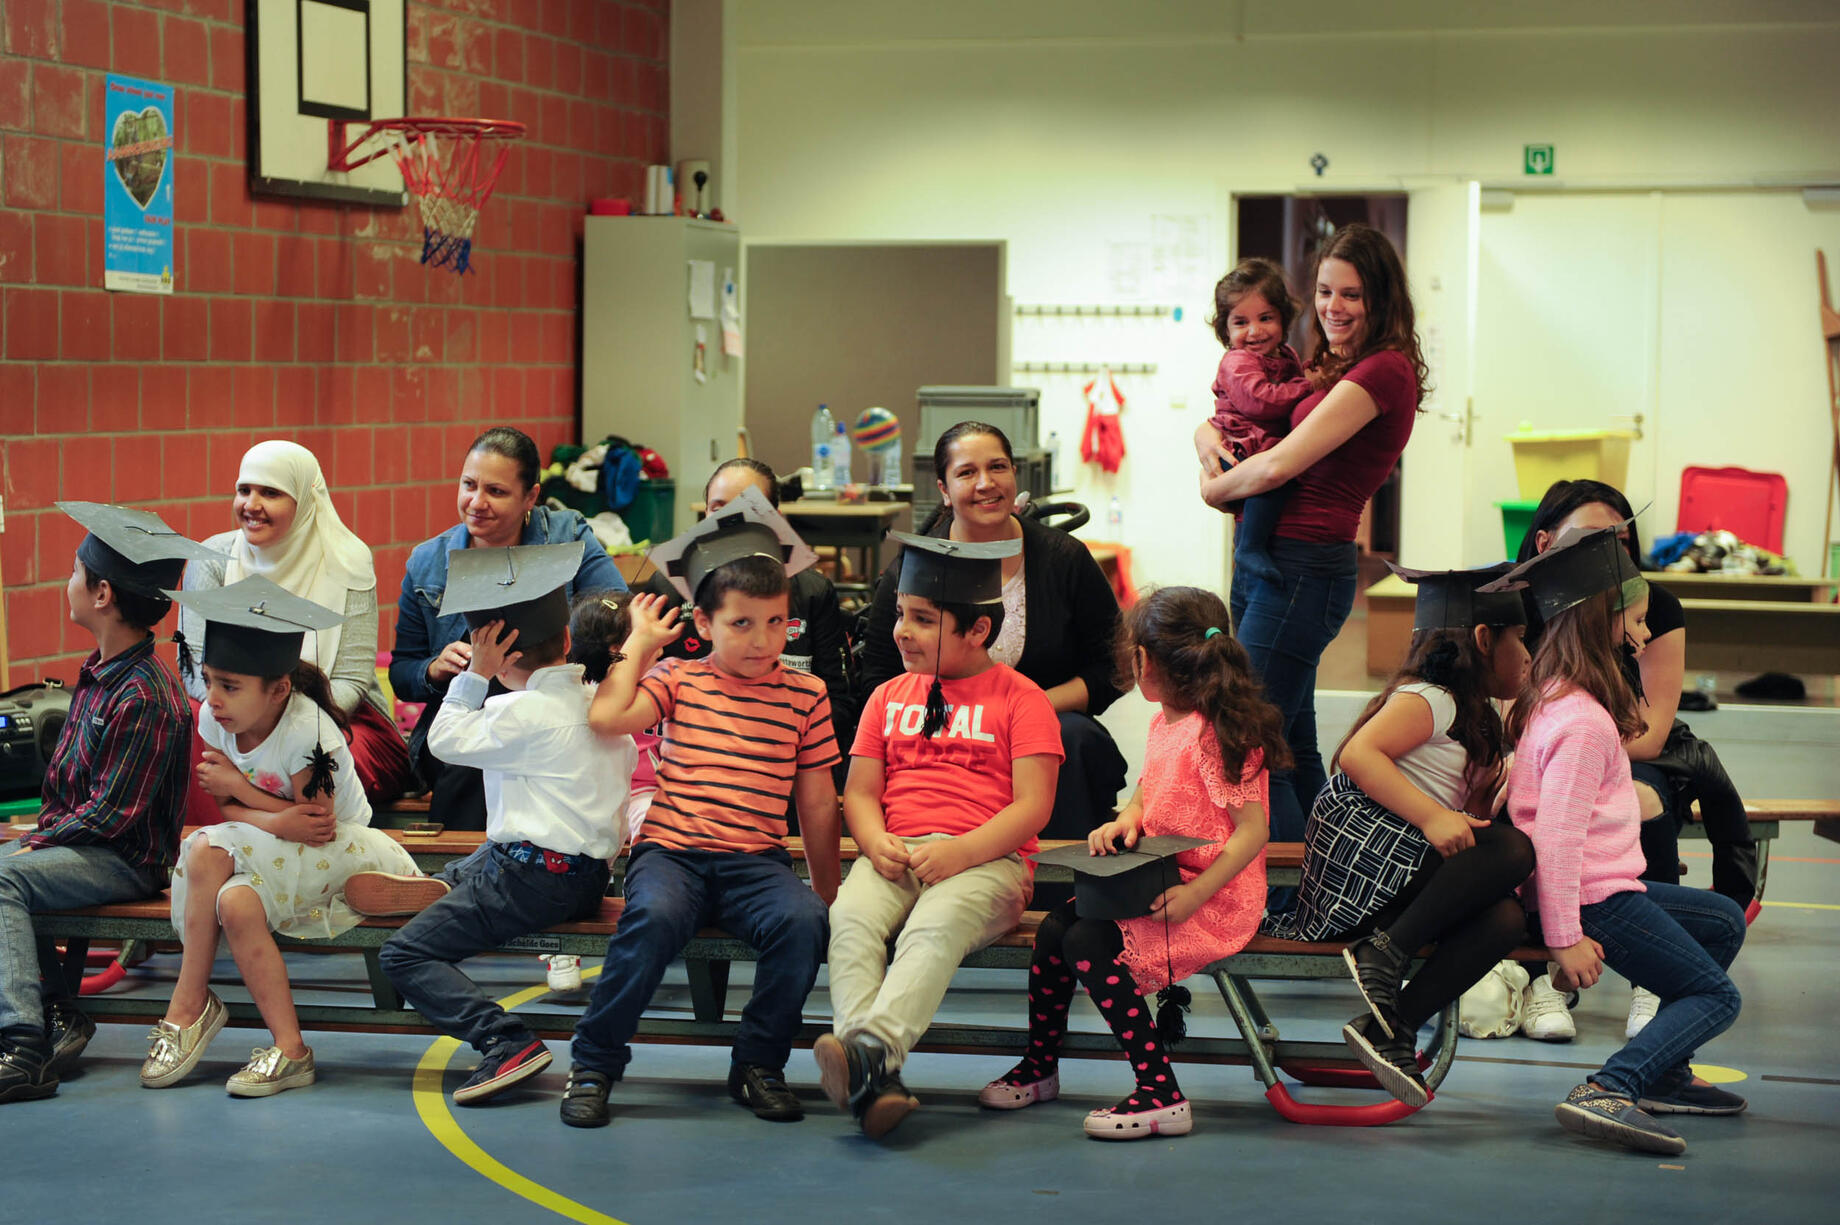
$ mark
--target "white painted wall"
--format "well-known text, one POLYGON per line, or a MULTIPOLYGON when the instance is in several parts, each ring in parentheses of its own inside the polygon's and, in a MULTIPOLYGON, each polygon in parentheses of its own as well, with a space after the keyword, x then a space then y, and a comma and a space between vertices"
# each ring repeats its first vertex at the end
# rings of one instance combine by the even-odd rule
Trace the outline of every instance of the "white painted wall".
MULTIPOLYGON (((1791 475, 1790 548, 1815 570, 1824 486, 1825 390, 1814 313, 1812 246, 1822 241, 1840 264, 1833 214, 1808 214, 1795 193, 1596 194, 1713 181, 1746 189, 1839 179, 1840 23, 1831 4, 1697 0, 1625 4, 1471 5, 1421 0, 1381 6, 1331 0, 1301 8, 1191 0, 1136 6, 1072 0, 942 0, 926 5, 809 0, 751 0, 739 8, 735 67, 741 127, 734 213, 749 237, 781 240, 1004 239, 1010 246, 1009 291, 1018 302, 1168 301, 1184 307, 1185 321, 1017 321, 1015 359, 1158 362, 1156 376, 1123 379, 1129 459, 1116 480, 1082 474, 1077 491, 1099 514, 1116 492, 1141 581, 1222 583, 1224 529, 1195 499, 1188 435, 1208 409, 1207 387, 1220 351, 1204 321, 1213 279, 1225 270, 1233 192, 1397 188, 1406 177, 1471 177, 1519 188, 1523 143, 1556 143, 1559 198, 1518 197, 1511 213, 1483 216, 1475 391, 1536 379, 1606 413, 1641 398, 1658 406, 1639 464, 1670 518, 1679 466, 1700 461, 1698 438, 1730 432, 1742 404, 1745 440, 1726 455, 1791 475), (1206 217, 1206 272, 1171 286, 1150 275, 1136 291, 1113 284, 1114 262, 1150 246, 1156 215, 1206 217), (1526 303, 1549 300, 1558 268, 1575 302, 1623 304, 1609 319, 1586 311, 1612 350, 1569 344, 1526 303), (1731 324, 1734 290, 1756 313, 1731 324), (1321 180, 1306 164, 1318 150, 1331 160, 1321 180)), ((1044 421, 1071 453, 1083 413, 1077 379, 1043 377, 1044 421)), ((1501 394, 1508 425, 1527 414, 1501 394)), ((1479 421, 1479 440, 1504 432, 1479 421)))

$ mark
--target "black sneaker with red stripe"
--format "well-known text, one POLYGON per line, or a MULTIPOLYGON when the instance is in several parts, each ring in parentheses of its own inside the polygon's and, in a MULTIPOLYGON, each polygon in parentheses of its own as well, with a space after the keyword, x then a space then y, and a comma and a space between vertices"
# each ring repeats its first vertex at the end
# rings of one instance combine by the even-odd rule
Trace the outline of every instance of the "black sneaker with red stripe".
POLYGON ((541 1041, 533 1039, 527 1043, 512 1039, 497 1043, 488 1049, 480 1063, 465 1082, 454 1093, 455 1105, 472 1105, 477 1104, 537 1074, 549 1066, 553 1057, 541 1041))

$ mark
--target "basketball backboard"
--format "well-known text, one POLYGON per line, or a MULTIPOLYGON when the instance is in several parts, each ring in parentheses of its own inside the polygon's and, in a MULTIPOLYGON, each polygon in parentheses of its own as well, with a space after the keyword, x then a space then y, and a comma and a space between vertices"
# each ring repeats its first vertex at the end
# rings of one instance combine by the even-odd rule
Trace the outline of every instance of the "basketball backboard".
POLYGON ((390 158, 379 158, 348 172, 329 171, 328 121, 399 117, 407 103, 407 36, 405 0, 247 0, 250 173, 252 191, 379 205, 404 205, 408 199, 399 170, 390 158))

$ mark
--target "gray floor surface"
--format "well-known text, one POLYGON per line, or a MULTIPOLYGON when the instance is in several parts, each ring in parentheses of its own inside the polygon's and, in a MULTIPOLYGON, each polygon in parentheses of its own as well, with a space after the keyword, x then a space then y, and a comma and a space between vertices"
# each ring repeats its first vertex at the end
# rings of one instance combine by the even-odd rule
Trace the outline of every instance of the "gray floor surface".
MULTIPOLYGON (((1129 1085, 1116 1062, 1077 1059, 1063 1066, 1064 1099, 1010 1115, 979 1111, 974 1093, 1009 1061, 980 1056, 916 1055, 906 1076, 924 1106, 885 1143, 867 1142, 821 1098, 808 1052, 795 1051, 790 1077, 811 1111, 799 1124, 764 1124, 725 1098, 725 1051, 644 1044, 616 1095, 613 1126, 589 1133, 561 1127, 555 1112, 566 1054, 530 1087, 485 1108, 450 1111, 462 1135, 539 1198, 524 1198, 466 1165, 425 1127, 411 1094, 412 1071, 431 1041, 424 1037, 313 1033, 321 1083, 267 1100, 231 1100, 221 1085, 264 1032, 226 1029, 190 1082, 158 1093, 137 1087, 144 1031, 105 1025, 78 1075, 53 1099, 0 1110, 6 1158, 0 1222, 136 1221, 138 1225, 250 1220, 339 1222, 500 1221, 748 1222, 1213 1219, 1476 1221, 1531 1215, 1540 1220, 1831 1221, 1840 1180, 1840 1071, 1832 1019, 1840 1014, 1840 849, 1799 828, 1776 843, 1766 908, 1733 972, 1746 1001, 1736 1026, 1701 1053, 1700 1061, 1738 1070, 1752 1110, 1738 1119, 1683 1119, 1687 1154, 1664 1160, 1582 1142, 1554 1125, 1551 1106, 1619 1043, 1629 988, 1613 975, 1584 997, 1575 1042, 1467 1041, 1438 1101, 1406 1122, 1370 1130, 1297 1127, 1275 1117, 1246 1068, 1191 1066, 1182 1081, 1197 1105, 1196 1132, 1185 1138, 1112 1145, 1083 1138, 1081 1112, 1112 1103, 1129 1085)), ((1263 996, 1288 1035, 1330 1038, 1355 1009, 1352 989, 1339 984, 1271 984, 1263 996)), ((1020 1024, 1020 974, 967 970, 947 999, 947 1017, 1020 1024)), ((293 957, 300 998, 364 990, 355 957, 293 957)), ((490 958, 471 963, 482 980, 506 995, 540 981, 535 959, 490 958)), ((163 990, 178 961, 162 955, 137 972, 123 990, 163 990)), ((1229 1032, 1221 1000, 1197 991, 1196 1030, 1229 1032)), ((660 1012, 688 1012, 688 991, 675 973, 658 998, 660 1012)), ((1297 1090, 1315 1100, 1374 1101, 1358 1091, 1297 1090)), ((240 998, 233 964, 219 963, 219 992, 240 998)), ((462 1049, 446 1076, 450 1093, 471 1057, 462 1049)), ((1081 1000, 1075 1022, 1097 1030, 1098 1016, 1081 1000)), ((821 981, 807 1012, 822 1016, 829 1006, 821 981)), ((1704 881, 1704 852, 1689 848, 1693 877, 1704 881)))

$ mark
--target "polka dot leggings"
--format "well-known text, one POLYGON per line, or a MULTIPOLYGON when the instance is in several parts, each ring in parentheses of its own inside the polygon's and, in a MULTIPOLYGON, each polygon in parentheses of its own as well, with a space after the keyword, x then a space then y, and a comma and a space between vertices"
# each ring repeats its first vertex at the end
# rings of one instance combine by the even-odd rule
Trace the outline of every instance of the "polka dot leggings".
POLYGON ((1022 1061, 1000 1080, 1017 1085, 1031 1084, 1056 1073, 1077 977, 1128 1056, 1136 1079, 1136 1090, 1113 1109, 1122 1112, 1161 1109, 1184 1100, 1154 1024, 1153 1006, 1141 995, 1121 958, 1123 943, 1120 928, 1109 920, 1079 920, 1071 900, 1052 911, 1039 926, 1030 971, 1029 1012, 1029 1046, 1022 1061))

